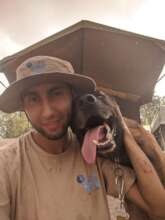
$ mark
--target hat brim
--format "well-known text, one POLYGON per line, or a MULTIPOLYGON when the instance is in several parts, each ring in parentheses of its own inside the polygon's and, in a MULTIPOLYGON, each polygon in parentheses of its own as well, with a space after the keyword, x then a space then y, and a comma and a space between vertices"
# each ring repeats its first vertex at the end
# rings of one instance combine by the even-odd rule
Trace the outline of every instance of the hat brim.
POLYGON ((83 75, 77 74, 60 73, 56 72, 57 73, 45 73, 36 75, 32 75, 23 79, 14 82, 10 84, 10 86, 1 94, 0 99, 0 110, 7 113, 11 113, 22 110, 21 107, 22 106, 21 101, 21 96, 22 92, 38 84, 49 82, 53 83, 54 82, 62 82, 67 84, 74 88, 77 92, 84 93, 88 93, 92 92, 96 89, 96 85, 95 81, 91 78, 83 75))

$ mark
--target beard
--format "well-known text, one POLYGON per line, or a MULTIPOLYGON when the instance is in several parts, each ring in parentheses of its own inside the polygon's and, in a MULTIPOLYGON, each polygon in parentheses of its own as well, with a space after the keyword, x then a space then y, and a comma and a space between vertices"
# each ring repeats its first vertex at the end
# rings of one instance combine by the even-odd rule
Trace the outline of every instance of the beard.
POLYGON ((69 116, 68 118, 65 122, 61 129, 57 131, 50 133, 49 133, 43 129, 44 128, 38 126, 30 120, 30 119, 26 113, 26 115, 33 128, 40 134, 44 137, 50 140, 58 140, 62 138, 67 134, 69 126, 70 126, 70 120, 71 120, 69 116))
POLYGON ((34 129, 39 133, 46 138, 50 140, 57 140, 62 138, 67 134, 68 130, 68 124, 63 127, 60 131, 55 132, 51 134, 47 132, 43 129, 41 127, 37 127, 37 126, 31 123, 34 129))

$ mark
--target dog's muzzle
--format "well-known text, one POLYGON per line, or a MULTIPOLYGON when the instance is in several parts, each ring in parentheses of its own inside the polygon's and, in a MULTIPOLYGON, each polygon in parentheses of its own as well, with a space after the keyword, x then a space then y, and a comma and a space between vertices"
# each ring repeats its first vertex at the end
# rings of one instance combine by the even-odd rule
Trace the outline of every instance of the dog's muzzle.
POLYGON ((75 134, 77 129, 84 134, 82 146, 82 153, 83 157, 88 164, 91 164, 95 162, 96 157, 96 153, 99 153, 101 155, 108 154, 106 153, 111 153, 116 147, 115 137, 116 135, 116 129, 111 126, 111 124, 107 122, 112 115, 113 115, 111 111, 110 110, 109 106, 107 107, 102 100, 100 100, 99 96, 96 96, 92 94, 85 94, 78 99, 76 103, 76 109, 77 109, 75 116, 74 114, 74 118, 79 118, 78 123, 76 122, 75 130, 75 134), (77 110, 82 117, 77 116, 77 110))

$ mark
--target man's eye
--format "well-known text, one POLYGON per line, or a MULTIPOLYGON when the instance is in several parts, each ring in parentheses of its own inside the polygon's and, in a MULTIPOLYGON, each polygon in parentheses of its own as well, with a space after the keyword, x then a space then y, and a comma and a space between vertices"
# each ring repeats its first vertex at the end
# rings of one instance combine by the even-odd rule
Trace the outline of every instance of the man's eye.
POLYGON ((31 97, 27 97, 29 98, 27 99, 29 103, 34 103, 38 102, 39 98, 38 100, 38 97, 34 96, 29 96, 31 97))
POLYGON ((37 97, 32 97, 31 100, 33 101, 37 101, 37 97))
POLYGON ((59 91, 56 90, 54 91, 53 91, 49 94, 52 96, 58 96, 62 95, 62 91, 58 90, 59 91))

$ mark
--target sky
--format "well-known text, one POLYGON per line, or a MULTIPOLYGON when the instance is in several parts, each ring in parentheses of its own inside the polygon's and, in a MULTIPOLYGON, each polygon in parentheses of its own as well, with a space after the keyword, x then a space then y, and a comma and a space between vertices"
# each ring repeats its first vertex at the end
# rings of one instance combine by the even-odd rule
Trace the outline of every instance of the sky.
MULTIPOLYGON (((52 35, 61 30, 82 20, 89 20, 110 26, 157 38, 160 39, 165 40, 165 27, 164 23, 165 19, 165 0, 89 0, 49 0, 0 0, 0 55, 0 59, 15 53, 47 37, 52 35)), ((161 96, 165 96, 165 89, 163 88, 165 84, 165 77, 156 85, 155 94, 161 96)), ((6 86, 9 84, 1 72, 0 75, 0 79, 6 86)), ((4 88, 0 83, 0 94, 4 88)), ((162 75, 165 74, 165 67, 162 73, 162 75)))

